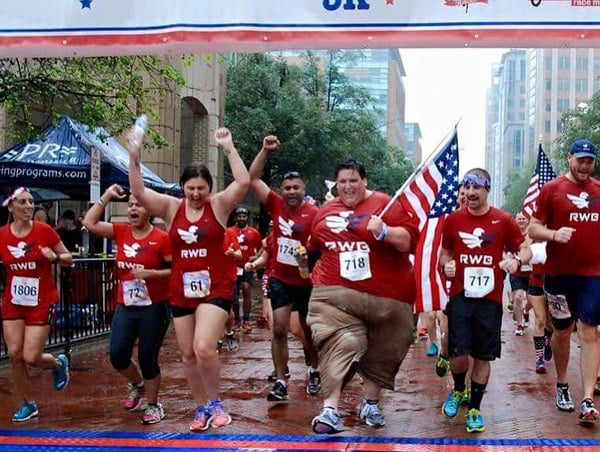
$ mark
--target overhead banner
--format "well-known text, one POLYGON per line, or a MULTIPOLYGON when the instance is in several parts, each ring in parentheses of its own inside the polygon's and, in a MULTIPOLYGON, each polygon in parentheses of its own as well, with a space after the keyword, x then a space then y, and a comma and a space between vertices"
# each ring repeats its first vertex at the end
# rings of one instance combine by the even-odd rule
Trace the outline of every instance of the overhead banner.
POLYGON ((600 0, 174 0, 164 1, 130 0, 20 0, 17 2, 0 1, 0 56, 89 56, 135 54, 244 52, 310 48, 452 47, 600 47, 600 0))

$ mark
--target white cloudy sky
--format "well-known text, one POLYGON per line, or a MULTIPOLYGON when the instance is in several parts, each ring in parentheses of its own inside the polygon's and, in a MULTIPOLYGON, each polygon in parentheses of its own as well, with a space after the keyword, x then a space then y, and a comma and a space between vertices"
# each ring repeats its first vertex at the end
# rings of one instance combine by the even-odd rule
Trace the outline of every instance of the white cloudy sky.
POLYGON ((501 61, 502 54, 508 49, 400 49, 400 54, 405 68, 406 76, 404 80, 406 91, 406 122, 419 122, 423 137, 421 141, 424 159, 444 139, 456 122, 460 120, 458 131, 461 173, 473 167, 484 165, 485 133, 486 91, 490 85, 492 64, 501 61))

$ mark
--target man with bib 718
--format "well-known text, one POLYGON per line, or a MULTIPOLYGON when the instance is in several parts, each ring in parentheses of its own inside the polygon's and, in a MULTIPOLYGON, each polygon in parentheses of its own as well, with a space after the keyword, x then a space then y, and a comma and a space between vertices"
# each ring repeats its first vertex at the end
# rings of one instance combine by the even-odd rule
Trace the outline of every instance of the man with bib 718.
POLYGON ((444 225, 440 261, 442 271, 451 281, 450 298, 446 308, 449 333, 448 344, 454 387, 442 407, 444 415, 453 418, 458 414, 463 393, 466 389, 466 376, 469 365, 469 355, 473 358, 474 365, 471 375, 471 396, 468 408, 466 426, 467 432, 481 432, 485 430, 485 424, 480 412, 481 401, 491 372, 490 362, 501 356, 502 295, 505 272, 514 273, 531 258, 531 252, 515 220, 511 215, 488 204, 491 177, 484 169, 475 168, 466 173, 462 182, 467 198, 467 206, 449 215, 444 225))

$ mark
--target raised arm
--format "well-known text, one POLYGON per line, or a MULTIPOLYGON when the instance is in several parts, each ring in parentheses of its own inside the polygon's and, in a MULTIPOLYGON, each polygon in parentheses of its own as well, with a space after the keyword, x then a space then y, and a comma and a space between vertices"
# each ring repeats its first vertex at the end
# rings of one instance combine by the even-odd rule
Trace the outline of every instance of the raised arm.
POLYGON ((250 181, 250 186, 261 203, 266 204, 270 188, 261 178, 268 156, 279 147, 280 143, 276 136, 272 135, 264 137, 262 148, 256 156, 249 169, 250 181))
POLYGON ((234 208, 243 200, 247 193, 250 182, 248 171, 238 152, 233 143, 231 132, 226 128, 220 128, 215 131, 215 139, 217 144, 227 156, 234 180, 222 191, 213 196, 213 200, 217 201, 213 205, 215 213, 221 224, 226 224, 229 215, 234 208))
POLYGON ((123 199, 125 195, 124 191, 118 184, 114 184, 107 188, 107 189, 99 199, 87 212, 82 222, 84 227, 93 234, 109 239, 113 238, 114 231, 112 223, 103 221, 101 221, 104 215, 105 207, 110 202, 115 199, 123 199))
POLYGON ((131 192, 139 202, 143 206, 147 209, 150 215, 164 219, 166 224, 170 225, 172 214, 176 209, 178 203, 177 199, 171 196, 158 193, 144 186, 141 170, 141 152, 143 144, 135 142, 133 135, 133 128, 127 132, 125 141, 129 156, 129 182, 131 192))

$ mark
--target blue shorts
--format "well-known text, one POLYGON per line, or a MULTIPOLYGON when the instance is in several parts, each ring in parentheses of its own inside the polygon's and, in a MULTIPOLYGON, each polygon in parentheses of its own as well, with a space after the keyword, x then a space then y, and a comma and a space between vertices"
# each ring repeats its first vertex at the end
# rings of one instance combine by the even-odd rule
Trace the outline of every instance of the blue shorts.
POLYGON ((556 275, 554 276, 546 275, 544 284, 547 295, 549 311, 552 318, 552 322, 556 329, 561 330, 567 329, 572 323, 578 319, 585 324, 595 326, 600 325, 600 276, 556 275))

